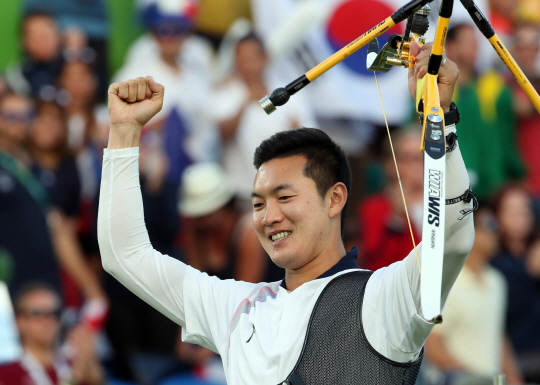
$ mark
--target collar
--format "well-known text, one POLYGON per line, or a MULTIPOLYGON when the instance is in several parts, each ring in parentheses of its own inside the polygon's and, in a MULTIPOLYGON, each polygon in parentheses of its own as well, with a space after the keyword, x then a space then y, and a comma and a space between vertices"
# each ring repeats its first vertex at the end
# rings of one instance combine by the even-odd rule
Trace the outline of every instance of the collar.
MULTIPOLYGON (((345 270, 354 269, 360 268, 357 262, 358 254, 358 249, 355 245, 350 252, 349 252, 339 261, 332 267, 324 273, 320 275, 317 279, 325 278, 333 275, 345 270)), ((286 289, 285 278, 281 281, 280 286, 286 289)))

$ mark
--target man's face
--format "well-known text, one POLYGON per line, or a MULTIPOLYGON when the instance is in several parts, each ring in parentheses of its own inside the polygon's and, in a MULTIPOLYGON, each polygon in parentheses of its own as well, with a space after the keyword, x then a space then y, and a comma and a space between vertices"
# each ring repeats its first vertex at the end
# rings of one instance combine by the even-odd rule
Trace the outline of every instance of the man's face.
POLYGON ((61 40, 59 31, 54 20, 46 16, 32 16, 24 22, 23 35, 23 42, 27 55, 34 60, 40 62, 47 62, 55 59, 60 53, 61 40))
POLYGON ((474 70, 477 62, 478 50, 478 42, 475 29, 473 26, 464 26, 457 32, 455 41, 447 43, 446 50, 449 58, 457 63, 459 67, 470 71, 474 70))
POLYGON ((253 208, 252 220, 254 228, 265 250, 277 266, 291 270, 299 270, 324 252, 329 243, 331 235, 331 221, 329 213, 329 199, 322 200, 316 188, 315 180, 305 176, 303 172, 307 159, 302 156, 294 156, 286 158, 274 159, 261 165, 255 178, 252 198, 253 208))
POLYGON ((21 144, 26 137, 27 133, 27 129, 31 121, 33 112, 30 102, 24 97, 17 95, 10 95, 5 98, 0 105, 0 135, 5 137, 11 142, 17 144, 21 144))
POLYGON ((58 297, 53 293, 44 289, 29 292, 22 300, 19 306, 17 318, 17 324, 23 345, 30 344, 39 346, 49 348, 54 346, 58 338, 61 326, 59 317, 60 305, 58 297))
POLYGON ((261 44, 255 40, 246 40, 236 46, 236 66, 239 74, 244 80, 249 81, 260 79, 263 75, 264 70, 267 64, 267 57, 261 44))

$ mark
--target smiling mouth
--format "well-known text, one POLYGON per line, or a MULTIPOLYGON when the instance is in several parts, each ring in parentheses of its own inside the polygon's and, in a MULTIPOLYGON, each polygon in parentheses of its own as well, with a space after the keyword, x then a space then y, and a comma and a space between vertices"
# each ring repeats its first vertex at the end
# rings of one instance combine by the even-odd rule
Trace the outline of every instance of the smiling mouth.
POLYGON ((286 238, 292 234, 292 232, 288 231, 284 231, 270 236, 270 238, 272 241, 273 242, 277 242, 282 240, 286 238))

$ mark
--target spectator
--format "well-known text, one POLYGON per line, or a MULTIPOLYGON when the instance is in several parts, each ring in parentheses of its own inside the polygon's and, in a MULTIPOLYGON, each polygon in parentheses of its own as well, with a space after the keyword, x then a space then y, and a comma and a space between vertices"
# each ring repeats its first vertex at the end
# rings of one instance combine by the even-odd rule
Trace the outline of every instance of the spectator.
MULTIPOLYGON (((399 254, 404 250, 410 249, 412 245, 411 234, 406 218, 403 201, 392 154, 387 146, 384 161, 384 169, 386 177, 386 186, 383 192, 367 198, 360 205, 358 211, 358 218, 361 234, 360 244, 362 248, 360 255, 366 268, 373 270, 389 265, 405 258, 407 254, 399 254)), ((415 126, 414 130, 403 131, 394 136, 396 159, 401 175, 402 184, 410 216, 415 241, 418 246, 421 240, 423 189, 423 156, 419 149, 421 138, 420 132, 415 126)))
POLYGON ((530 382, 540 382, 540 376, 538 362, 540 362, 540 311, 540 295, 535 281, 527 270, 526 257, 533 236, 534 222, 531 201, 530 197, 523 188, 516 186, 509 186, 499 192, 495 198, 494 203, 495 212, 499 223, 499 235, 501 242, 501 252, 493 258, 492 265, 502 273, 506 279, 510 301, 507 310, 506 329, 509 337, 515 349, 518 363, 526 380, 530 382))
POLYGON ((40 283, 33 283, 22 288, 15 300, 15 308, 17 324, 24 352, 20 360, 0 367, 0 385, 30 385, 76 383, 83 385, 98 385, 103 384, 104 378, 102 369, 94 354, 94 345, 92 333, 83 326, 78 326, 70 331, 67 340, 71 353, 67 355, 59 349, 61 304, 58 294, 48 285, 40 283))
MULTIPOLYGON (((152 31, 156 21, 163 14, 167 14, 171 15, 170 9, 167 5, 177 2, 178 6, 175 11, 180 10, 180 15, 186 15, 183 20, 190 23, 185 25, 191 31, 192 29, 193 19, 197 17, 200 2, 197 0, 176 0, 171 3, 166 0, 138 0, 138 7, 144 26, 148 31, 132 43, 126 55, 125 63, 128 64, 143 66, 145 62, 151 62, 153 57, 158 56, 160 51, 159 46, 152 31)), ((188 68, 192 71, 200 72, 201 76, 208 77, 212 70, 214 57, 214 50, 207 40, 191 32, 186 34, 182 47, 178 55, 177 60, 184 67, 188 68)))
POLYGON ((100 95, 105 93, 108 85, 107 66, 107 40, 110 32, 106 9, 106 2, 102 0, 83 1, 61 0, 49 0, 45 2, 41 0, 24 0, 26 13, 41 9, 45 10, 53 15, 57 21, 60 29, 64 32, 66 40, 66 50, 64 53, 67 61, 71 61, 77 58, 93 64, 95 70, 98 75, 100 95), (83 44, 77 45, 72 45, 73 38, 83 38, 83 44))
POLYGON ((108 116, 104 116, 106 108, 97 104, 97 90, 98 82, 97 77, 90 65, 81 61, 65 62, 58 80, 58 86, 69 95, 68 102, 65 107, 68 131, 68 146, 75 156, 81 187, 81 193, 80 212, 78 226, 78 233, 85 253, 93 260, 99 260, 98 254, 96 217, 97 207, 97 197, 101 171, 100 167, 101 163, 102 149, 108 135, 108 116))
POLYGON ((156 133, 163 135, 165 122, 172 114, 177 116, 177 126, 186 133, 181 146, 192 161, 201 161, 216 160, 219 153, 219 141, 215 125, 212 120, 209 102, 210 98, 210 81, 209 74, 180 60, 188 37, 192 31, 194 15, 191 6, 179 11, 170 12, 170 7, 159 7, 159 2, 153 5, 148 13, 147 23, 158 46, 157 55, 147 52, 129 56, 127 61, 113 78, 117 79, 135 78, 149 75, 154 77, 158 82, 172 85, 161 111, 149 122, 148 126, 154 128, 156 133))
POLYGON ((79 215, 80 193, 80 180, 74 157, 69 154, 67 129, 65 112, 63 108, 54 102, 39 102, 37 106, 37 115, 31 127, 29 138, 30 152, 33 162, 31 168, 34 175, 40 182, 47 192, 52 204, 56 209, 56 216, 58 224, 62 229, 61 233, 55 235, 55 247, 64 267, 74 276, 68 278, 64 285, 64 293, 67 306, 79 307, 80 303, 72 278, 79 283, 87 299, 102 301, 105 297, 97 278, 89 268, 76 233, 79 215), (79 265, 84 263, 84 269, 79 265))
POLYGON ((220 122, 219 126, 222 140, 224 144, 223 161, 227 175, 235 181, 236 189, 235 193, 245 207, 251 207, 251 201, 250 197, 253 181, 256 171, 252 164, 252 158, 255 149, 262 140, 277 132, 294 128, 300 126, 315 126, 315 120, 309 109, 297 97, 293 98, 278 113, 267 117, 257 102, 270 92, 276 83, 268 77, 266 71, 268 60, 262 41, 255 35, 251 34, 238 41, 235 52, 235 73, 217 89, 215 105, 220 122))
MULTIPOLYGON (((537 222, 540 223, 540 154, 534 146, 540 139, 540 116, 532 103, 521 88, 512 78, 510 83, 514 93, 515 101, 515 105, 518 121, 518 128, 517 132, 520 151, 523 157, 527 172, 527 176, 526 181, 528 190, 532 195, 537 222)), ((531 83, 536 90, 540 90, 540 74, 537 67, 540 47, 539 45, 540 35, 539 29, 537 25, 529 24, 518 24, 512 39, 510 50, 512 55, 531 83)))
POLYGON ((490 21, 497 32, 503 39, 509 37, 513 32, 514 25, 517 12, 516 1, 514 0, 490 0, 490 16, 489 14, 490 21))
POLYGON ((0 226, 0 245, 11 259, 14 269, 9 286, 11 291, 17 291, 24 282, 40 279, 48 283, 57 290, 61 289, 57 262, 55 257, 47 223, 45 209, 49 206, 47 192, 29 170, 30 160, 22 145, 26 138, 27 131, 34 114, 33 106, 30 100, 18 94, 8 93, 0 99, 0 226))
MULTIPOLYGON (((0 201, 0 219, 1 223, 0 244, 11 256, 14 262, 15 270, 9 289, 16 291, 21 284, 30 280, 41 279, 51 284, 56 290, 60 289, 58 266, 56 260, 75 281, 87 299, 102 301, 105 298, 100 286, 77 247, 77 241, 73 224, 60 208, 52 202, 47 190, 30 170, 31 160, 21 145, 27 138, 27 132, 33 113, 33 106, 25 97, 15 94, 9 94, 0 99, 0 172, 4 181, 0 201)), ((47 126, 54 120, 53 116, 40 116, 46 123, 39 119, 37 125, 44 124, 40 129, 59 128, 47 126)), ((42 138, 49 139, 45 133, 42 138)), ((57 134, 50 137, 58 139, 57 134)), ((53 200, 58 198, 53 195, 53 200)))
POLYGON ((489 385, 493 383, 493 376, 502 373, 506 374, 509 384, 522 384, 523 380, 519 372, 510 343, 506 340, 504 331, 506 310, 508 301, 506 284, 503 275, 488 264, 497 251, 498 246, 496 229, 497 223, 491 211, 485 208, 475 213, 475 240, 474 245, 446 303, 443 313, 444 322, 433 330, 426 343, 426 358, 446 376, 445 384, 465 383, 467 378, 471 383, 489 385))
POLYGON ((489 71, 480 75, 475 73, 475 66, 477 59, 477 37, 473 26, 466 24, 459 24, 449 29, 447 39, 446 50, 448 57, 455 61, 460 70, 460 74, 454 100, 460 105, 461 124, 462 129, 459 135, 462 140, 461 149, 471 179, 472 189, 479 200, 484 201, 488 200, 494 192, 509 181, 518 180, 524 177, 524 169, 521 158, 517 149, 516 124, 514 105, 512 94, 503 77, 494 71, 489 71), (489 158, 489 162, 484 161, 489 158))
POLYGON ((18 92, 48 100, 53 100, 56 96, 54 85, 62 67, 63 59, 61 54, 62 50, 62 46, 61 35, 55 20, 53 16, 47 13, 39 12, 34 12, 26 14, 22 21, 22 39, 24 50, 24 56, 21 63, 10 68, 7 75, 8 82, 12 88, 18 92))

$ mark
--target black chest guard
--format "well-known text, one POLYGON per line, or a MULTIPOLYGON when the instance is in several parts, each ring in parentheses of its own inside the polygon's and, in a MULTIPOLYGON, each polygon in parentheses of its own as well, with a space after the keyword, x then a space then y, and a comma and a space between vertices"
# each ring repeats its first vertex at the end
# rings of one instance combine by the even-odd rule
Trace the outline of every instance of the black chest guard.
POLYGON ((414 385, 421 365, 423 354, 415 361, 407 363, 394 362, 378 353, 367 341, 362 324, 362 306, 366 284, 372 272, 356 271, 338 276, 328 284, 321 294, 313 310, 300 357, 288 379, 278 385, 414 385))

